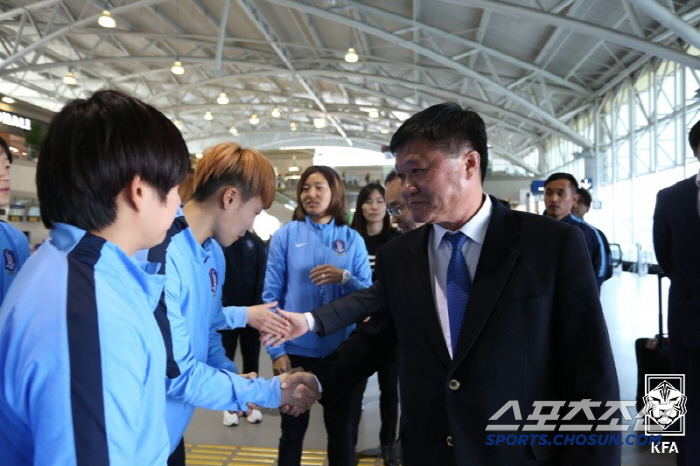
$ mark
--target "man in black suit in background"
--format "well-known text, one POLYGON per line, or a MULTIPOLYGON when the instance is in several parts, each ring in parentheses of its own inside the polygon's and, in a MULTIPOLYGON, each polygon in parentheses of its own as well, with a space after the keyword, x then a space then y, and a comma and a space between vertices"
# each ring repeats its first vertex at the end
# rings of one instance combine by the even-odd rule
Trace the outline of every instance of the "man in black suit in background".
MULTIPOLYGON (((700 189, 700 173, 660 191, 657 196, 653 227, 654 247, 658 263, 671 281, 668 305, 668 324, 671 354, 671 368, 673 373, 685 374, 685 394, 687 398, 685 421, 685 437, 675 437, 679 442, 679 453, 676 460, 679 466, 700 465, 700 189)), ((694 155, 700 159, 700 121, 691 128, 689 142, 694 155)))
MULTIPOLYGON (((532 424, 527 418, 536 400, 601 401, 619 400, 617 377, 590 259, 580 230, 551 219, 511 210, 482 191, 488 156, 485 126, 478 113, 447 103, 427 108, 402 124, 391 142, 404 198, 416 222, 429 224, 393 239, 377 253, 376 309, 373 316, 315 370, 324 387, 366 378, 396 351, 398 355, 402 413, 400 432, 405 466, 582 465, 620 465, 619 446, 533 444, 516 445, 488 444, 487 424, 532 424), (509 410, 495 422, 489 419, 512 399, 524 413, 521 421, 509 410)), ((597 418, 608 408, 592 409, 597 418)))

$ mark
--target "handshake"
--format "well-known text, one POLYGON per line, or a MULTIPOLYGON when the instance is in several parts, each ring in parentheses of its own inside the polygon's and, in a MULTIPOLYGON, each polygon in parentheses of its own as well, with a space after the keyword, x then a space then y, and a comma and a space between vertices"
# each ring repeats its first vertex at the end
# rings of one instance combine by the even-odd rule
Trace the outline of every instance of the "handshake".
POLYGON ((285 342, 296 338, 308 332, 309 328, 306 317, 301 313, 288 312, 275 307, 277 303, 275 302, 257 306, 264 310, 254 322, 251 322, 249 317, 249 324, 261 332, 260 340, 267 346, 271 346, 276 347, 285 342))
POLYGON ((312 374, 307 372, 303 372, 301 368, 295 368, 288 372, 277 375, 280 381, 282 390, 280 406, 280 411, 283 413, 297 416, 309 410, 314 403, 321 398, 320 388, 316 377, 312 374))
MULTIPOLYGON (((248 307, 246 323, 261 332, 261 340, 267 345, 278 346, 284 342, 301 336, 309 330, 307 321, 303 314, 287 312, 277 308, 277 301, 248 307)), ((275 375, 279 377, 282 391, 280 410, 284 413, 297 416, 308 410, 314 402, 321 398, 320 391, 316 377, 300 368, 292 368, 286 356, 273 365, 275 375)), ((253 373, 241 376, 248 378, 254 378, 258 375, 253 373)), ((258 406, 249 406, 254 409, 258 406)))
MULTIPOLYGON (((294 368, 284 373, 276 374, 280 382, 281 392, 280 404, 279 408, 282 413, 293 415, 295 417, 309 410, 314 403, 321 398, 320 388, 317 379, 313 374, 306 372, 301 368, 294 368)), ((238 375, 246 379, 257 379, 258 374, 254 372, 238 375)), ((247 404, 249 415, 251 409, 261 409, 262 406, 249 402, 247 404)), ((242 411, 229 411, 229 413, 237 413, 242 416, 242 411)))
POLYGON ((277 301, 274 302, 247 307, 247 324, 260 331, 261 335, 260 340, 267 346, 271 346, 276 347, 285 342, 301 336, 309 331, 308 323, 305 316, 300 313, 288 312, 281 309, 277 308, 277 301))

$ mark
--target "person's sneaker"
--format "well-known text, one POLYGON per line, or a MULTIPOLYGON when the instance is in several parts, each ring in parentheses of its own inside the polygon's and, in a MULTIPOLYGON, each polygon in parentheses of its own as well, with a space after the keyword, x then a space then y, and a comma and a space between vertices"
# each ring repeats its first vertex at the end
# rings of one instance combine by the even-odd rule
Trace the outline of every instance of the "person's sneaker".
POLYGON ((262 422, 263 416, 260 410, 256 409, 252 409, 251 413, 247 415, 247 417, 246 418, 248 422, 253 424, 262 422))
POLYGON ((223 413, 223 424, 226 426, 237 426, 239 423, 238 416, 236 412, 229 412, 228 410, 224 410, 223 413))

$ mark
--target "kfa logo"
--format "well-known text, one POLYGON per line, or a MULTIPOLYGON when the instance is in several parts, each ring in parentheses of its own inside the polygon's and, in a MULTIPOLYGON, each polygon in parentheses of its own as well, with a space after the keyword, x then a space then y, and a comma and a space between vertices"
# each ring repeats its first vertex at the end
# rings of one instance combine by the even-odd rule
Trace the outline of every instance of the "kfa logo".
POLYGON ((3 253, 5 265, 5 268, 8 272, 13 273, 17 266, 17 261, 14 252, 10 249, 4 249, 3 253))
POLYGON ((216 294, 218 282, 218 276, 217 271, 213 268, 211 268, 209 272, 209 276, 211 285, 211 290, 214 295, 216 294))
POLYGON ((685 432, 685 419, 687 398, 684 393, 685 389, 685 374, 646 374, 645 379, 646 394, 643 399, 644 403, 643 411, 645 422, 645 431, 646 435, 662 434, 666 436, 683 436, 685 432))
POLYGON ((345 253, 346 249, 346 245, 344 241, 340 239, 337 239, 333 241, 332 246, 333 244, 333 249, 338 255, 342 255, 345 253))

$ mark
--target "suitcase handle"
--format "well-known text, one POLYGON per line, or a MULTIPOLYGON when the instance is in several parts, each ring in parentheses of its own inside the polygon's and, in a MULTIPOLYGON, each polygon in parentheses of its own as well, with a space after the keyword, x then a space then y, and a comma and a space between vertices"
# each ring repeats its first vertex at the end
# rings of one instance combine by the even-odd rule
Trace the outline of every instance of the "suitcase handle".
POLYGON ((664 345, 663 320, 663 302, 662 283, 662 279, 667 276, 663 272, 659 272, 658 277, 658 305, 659 309, 658 318, 659 331, 658 338, 658 344, 660 349, 663 349, 664 345))

